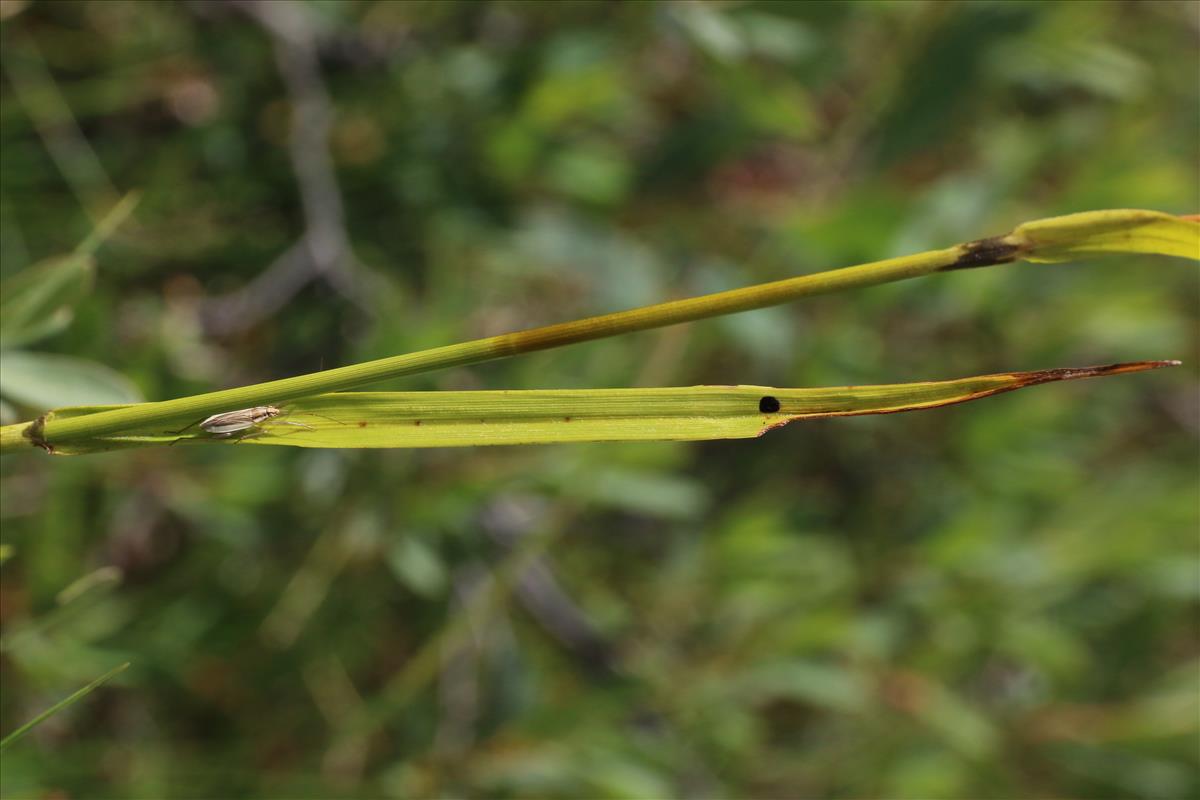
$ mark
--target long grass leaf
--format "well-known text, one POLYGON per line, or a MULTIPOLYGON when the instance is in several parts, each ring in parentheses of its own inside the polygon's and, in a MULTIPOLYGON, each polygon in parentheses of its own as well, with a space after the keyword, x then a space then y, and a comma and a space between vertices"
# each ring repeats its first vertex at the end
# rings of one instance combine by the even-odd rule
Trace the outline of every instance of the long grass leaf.
POLYGON ((97 678, 67 697, 61 700, 16 729, 0 740, 0 750, 3 750, 22 737, 35 727, 50 717, 81 700, 100 686, 126 669, 130 666, 130 662, 125 662, 97 678))
POLYGON ((63 447, 68 454, 141 445, 188 443, 292 446, 322 448, 408 448, 611 441, 655 441, 751 438, 797 420, 912 411, 960 403, 1043 383, 1140 371, 1173 365, 1179 362, 1153 361, 1091 367, 994 374, 953 380, 868 386, 788 389, 758 386, 705 386, 643 389, 332 393, 294 401, 282 407, 278 416, 231 436, 217 436, 195 427, 182 434, 154 430, 63 447))

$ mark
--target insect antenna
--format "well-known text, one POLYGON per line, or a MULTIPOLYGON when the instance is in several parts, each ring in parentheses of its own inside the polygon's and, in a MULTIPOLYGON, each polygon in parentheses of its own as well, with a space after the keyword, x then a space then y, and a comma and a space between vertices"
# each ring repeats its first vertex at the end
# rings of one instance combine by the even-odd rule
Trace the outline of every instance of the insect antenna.
POLYGON ((303 410, 301 411, 294 411, 291 413, 302 413, 302 414, 314 416, 334 422, 338 424, 345 425, 349 423, 316 412, 303 410))
MULTIPOLYGON (((318 417, 343 425, 348 424, 340 420, 315 412, 302 409, 288 409, 286 416, 290 416, 294 414, 299 414, 318 417)), ((275 424, 287 425, 304 428, 310 430, 316 430, 315 426, 300 422, 284 419, 277 419, 275 424)))
POLYGON ((305 428, 311 430, 315 430, 314 426, 308 425, 303 423, 285 420, 278 420, 276 424, 288 425, 305 428))

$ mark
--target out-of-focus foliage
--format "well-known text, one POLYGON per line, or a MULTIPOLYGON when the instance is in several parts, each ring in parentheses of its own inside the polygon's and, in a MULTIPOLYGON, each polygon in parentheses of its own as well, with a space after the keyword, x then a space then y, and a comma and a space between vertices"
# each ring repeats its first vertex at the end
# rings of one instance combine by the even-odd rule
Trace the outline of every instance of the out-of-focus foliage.
MULTIPOLYGON (((1200 285, 1193 264, 1122 254, 1075 263, 967 271, 398 382, 395 389, 548 388, 744 383, 807 386, 895 382, 1074 364, 1181 357, 1184 369, 1045 388, 923 414, 798 423, 763 440, 378 452, 178 447, 75 459, 4 458, 0 734, 126 659, 133 667, 4 752, 0 789, 10 796, 167 797, 725 797, 1196 797, 1200 568, 1196 374, 1200 285)), ((1197 6, 1186 3, 272 3, 309 36, 334 113, 328 143, 356 261, 344 273, 313 275, 272 263, 333 211, 301 200, 321 153, 293 164, 295 85, 311 79, 247 4, 10 1, 1 4, 0 278, 72 249, 127 189, 144 192, 137 214, 98 255, 95 286, 41 349, 109 364, 155 399, 241 384, 619 308, 936 247, 1008 230, 1019 221, 1092 208, 1200 209, 1197 6), (267 273, 269 291, 235 293, 267 273)))
MULTIPOLYGON (((137 200, 132 195, 118 204, 74 252, 33 265, 0 282, 0 398, 35 408, 46 408, 61 402, 104 404, 140 402, 142 398, 136 387, 121 374, 101 364, 68 356, 31 352, 24 347, 54 335, 70 324, 76 307, 88 294, 94 282, 96 249, 128 213, 137 200)), ((15 422, 15 410, 6 402, 0 409, 3 423, 15 422)))

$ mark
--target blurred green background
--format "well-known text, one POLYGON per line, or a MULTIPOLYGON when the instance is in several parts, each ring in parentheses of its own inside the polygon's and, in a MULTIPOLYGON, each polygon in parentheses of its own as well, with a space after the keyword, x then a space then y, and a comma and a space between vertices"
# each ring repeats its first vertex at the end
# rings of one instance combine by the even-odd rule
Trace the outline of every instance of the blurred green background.
MULTIPOLYGON (((807 386, 892 382, 1141 359, 1183 358, 1183 369, 1042 388, 927 413, 798 423, 756 441, 367 452, 182 447, 53 460, 33 451, 4 459, 0 727, 4 733, 119 662, 133 662, 126 673, 3 753, 0 789, 6 797, 1108 798, 1200 796, 1200 509, 1197 384, 1200 284, 1194 264, 1167 258, 1118 257, 1066 265, 1013 265, 923 279, 373 387, 420 389, 602 387, 743 383, 807 386)), ((109 365, 154 400, 255 382, 547 323, 953 244, 1061 212, 1124 207, 1200 212, 1200 7, 1193 3, 881 3, 27 2, 3 0, 0 216, 3 275, 72 249, 126 190, 144 193, 134 217, 100 253, 97 283, 70 327, 37 346, 109 365)), ((29 402, 9 408, 22 420, 44 410, 29 402)))

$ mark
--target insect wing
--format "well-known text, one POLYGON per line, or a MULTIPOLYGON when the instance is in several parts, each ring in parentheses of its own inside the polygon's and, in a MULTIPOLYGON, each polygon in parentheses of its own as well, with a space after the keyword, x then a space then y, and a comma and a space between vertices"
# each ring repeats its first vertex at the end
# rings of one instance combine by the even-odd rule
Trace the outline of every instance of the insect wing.
POLYGON ((231 433, 247 429, 279 414, 279 410, 273 406, 261 406, 213 415, 202 421, 199 426, 207 432, 217 434, 231 433))
POLYGON ((231 412, 223 414, 213 415, 200 423, 200 427, 207 432, 216 434, 229 433, 247 429, 255 424, 253 420, 239 412, 231 412))

